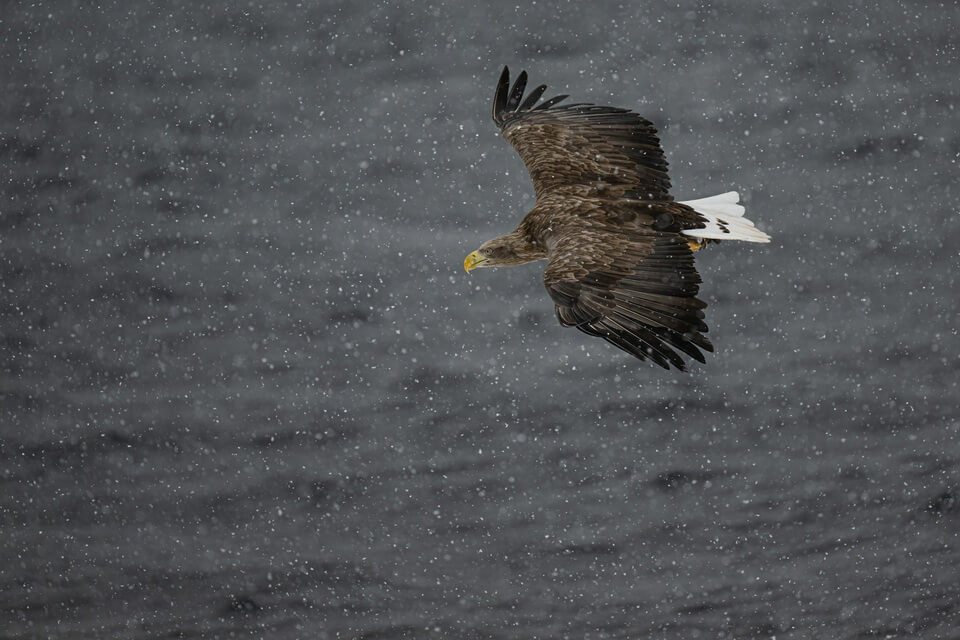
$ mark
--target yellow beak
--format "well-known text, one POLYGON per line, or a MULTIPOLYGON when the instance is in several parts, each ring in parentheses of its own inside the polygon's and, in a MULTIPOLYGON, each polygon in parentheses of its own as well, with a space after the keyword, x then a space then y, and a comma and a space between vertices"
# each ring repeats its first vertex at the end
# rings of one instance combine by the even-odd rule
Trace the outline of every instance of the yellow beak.
POLYGON ((469 273, 473 269, 480 265, 481 263, 486 261, 486 258, 481 257, 477 251, 474 251, 467 256, 464 261, 464 269, 469 273))

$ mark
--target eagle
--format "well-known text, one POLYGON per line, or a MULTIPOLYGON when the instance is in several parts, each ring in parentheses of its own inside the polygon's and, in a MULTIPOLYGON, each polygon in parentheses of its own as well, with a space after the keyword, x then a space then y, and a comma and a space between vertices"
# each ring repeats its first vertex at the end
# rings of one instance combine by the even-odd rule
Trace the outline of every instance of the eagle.
POLYGON ((538 86, 526 95, 527 72, 521 72, 511 88, 509 69, 505 65, 495 91, 492 115, 502 134, 518 152, 532 179, 537 202, 514 231, 486 242, 466 257, 463 268, 514 266, 545 259, 544 283, 561 325, 601 338, 641 360, 648 360, 664 368, 685 371, 688 365, 681 354, 705 364, 704 351, 713 352, 704 320, 707 304, 696 297, 702 280, 694 265, 694 252, 723 239, 765 243, 771 239, 746 219, 736 191, 696 200, 674 201, 661 142, 652 123, 631 110, 585 103, 558 105, 569 96, 560 95, 540 102, 547 85, 538 86))

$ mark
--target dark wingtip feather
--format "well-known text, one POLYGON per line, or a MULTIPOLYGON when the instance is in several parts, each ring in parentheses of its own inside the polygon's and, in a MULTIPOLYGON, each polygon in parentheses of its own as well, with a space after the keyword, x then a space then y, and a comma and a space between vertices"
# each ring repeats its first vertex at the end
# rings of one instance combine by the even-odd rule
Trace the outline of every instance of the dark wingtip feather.
POLYGON ((535 108, 536 110, 547 109, 553 106, 563 100, 569 97, 568 93, 556 96, 545 101, 536 107, 535 108))
POLYGON ((547 88, 547 85, 543 84, 537 87, 532 91, 528 95, 521 105, 516 109, 519 111, 524 111, 529 110, 533 107, 543 94, 547 88))
POLYGON ((519 105, 524 94, 527 82, 527 75, 526 71, 521 71, 516 80, 511 90, 507 104, 507 111, 515 111, 519 105))
MULTIPOLYGON (((616 318, 611 317, 603 319, 590 327, 599 330, 602 338, 642 360, 648 359, 668 370, 671 365, 682 372, 687 370, 686 364, 682 358, 664 342, 664 336, 638 324, 629 321, 623 322, 616 318)), ((703 359, 701 354, 698 359, 703 359)))
POLYGON ((505 65, 503 69, 497 85, 493 106, 493 111, 492 116, 495 123, 499 125, 503 124, 503 114, 506 108, 510 76, 508 66, 505 65))
POLYGON ((539 85, 524 98, 528 77, 526 71, 521 71, 511 88, 509 68, 505 65, 498 81, 493 104, 492 116, 495 123, 502 127, 511 114, 535 110, 547 109, 568 97, 568 95, 556 96, 538 105, 536 103, 547 89, 547 85, 539 85))

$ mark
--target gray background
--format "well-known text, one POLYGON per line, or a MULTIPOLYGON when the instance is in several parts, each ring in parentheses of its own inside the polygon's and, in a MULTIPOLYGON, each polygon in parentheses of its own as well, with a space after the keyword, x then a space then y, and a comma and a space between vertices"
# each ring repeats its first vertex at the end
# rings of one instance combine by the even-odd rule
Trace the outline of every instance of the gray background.
POLYGON ((7 638, 960 638, 957 274, 960 75, 958 5, 951 2, 788 3, 728 0, 696 3, 254 3, 15 3, 5 5, 0 26, 2 105, 0 236, 0 636, 7 638), (532 203, 532 189, 519 159, 488 120, 493 87, 504 63, 580 100, 635 108, 660 128, 678 198, 694 198, 738 188, 753 220, 775 238, 770 246, 725 243, 698 256, 715 355, 689 374, 665 372, 556 323, 536 265, 463 274, 462 259, 484 240, 512 229, 532 203))

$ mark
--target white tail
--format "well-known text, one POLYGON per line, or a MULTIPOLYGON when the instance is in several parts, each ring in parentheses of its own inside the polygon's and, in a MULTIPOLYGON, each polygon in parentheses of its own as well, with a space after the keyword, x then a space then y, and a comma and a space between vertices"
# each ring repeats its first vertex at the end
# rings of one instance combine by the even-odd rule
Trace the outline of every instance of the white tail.
POLYGON ((765 243, 770 242, 770 236, 757 229, 752 222, 744 217, 745 208, 739 204, 739 195, 737 191, 732 191, 710 197, 678 203, 689 206, 707 219, 705 228, 688 230, 682 232, 687 235, 700 238, 738 240, 750 242, 765 243))

